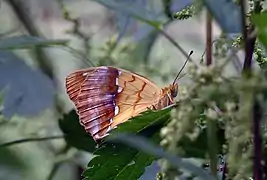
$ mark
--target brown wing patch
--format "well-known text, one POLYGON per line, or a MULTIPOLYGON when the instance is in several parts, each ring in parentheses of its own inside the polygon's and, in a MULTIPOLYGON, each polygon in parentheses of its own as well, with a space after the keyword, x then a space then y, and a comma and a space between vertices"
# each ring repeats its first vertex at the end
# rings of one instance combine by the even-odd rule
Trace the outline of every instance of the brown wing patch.
POLYGON ((103 67, 98 67, 96 68, 91 68, 75 72, 69 75, 66 79, 66 86, 67 92, 70 98, 74 103, 76 107, 79 117, 81 125, 83 125, 86 131, 92 135, 95 140, 103 136, 98 135, 98 132, 107 128, 112 123, 112 119, 115 114, 115 97, 117 93, 118 89, 117 82, 118 73, 117 69, 113 68, 103 67))
POLYGON ((70 98, 75 104, 80 121, 80 123, 84 126, 85 130, 93 136, 94 140, 102 139, 112 129, 118 125, 139 114, 158 102, 160 97, 161 91, 154 83, 144 77, 138 75, 124 70, 111 67, 103 67, 90 68, 72 73, 66 79, 66 86, 67 92, 70 98))
POLYGON ((81 86, 84 81, 85 81, 86 75, 84 75, 84 71, 77 71, 75 72, 74 72, 67 76, 66 79, 65 83, 66 87, 66 91, 69 96, 70 99, 74 102, 75 102, 79 93, 80 89, 81 86))

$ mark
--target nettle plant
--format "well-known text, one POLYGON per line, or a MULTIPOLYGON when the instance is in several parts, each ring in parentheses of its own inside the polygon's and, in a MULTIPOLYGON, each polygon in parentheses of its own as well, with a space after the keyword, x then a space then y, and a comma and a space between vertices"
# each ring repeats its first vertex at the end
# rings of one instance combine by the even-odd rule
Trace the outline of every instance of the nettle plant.
MULTIPOLYGON (((185 20, 201 13, 206 9, 207 16, 206 49, 204 55, 195 61, 188 60, 186 76, 191 79, 191 85, 179 86, 179 92, 177 103, 173 106, 157 112, 148 111, 123 123, 110 133, 105 142, 97 148, 91 137, 86 134, 78 122, 78 118, 74 110, 59 121, 60 127, 64 133, 68 144, 77 148, 91 152, 96 155, 89 163, 83 174, 84 178, 89 180, 122 179, 139 179, 145 171, 145 167, 157 160, 160 168, 156 178, 164 180, 181 179, 253 179, 257 180, 266 179, 266 125, 265 118, 267 85, 266 74, 267 22, 267 14, 263 7, 263 1, 211 1, 207 0, 197 1, 176 13, 170 12, 170 4, 175 1, 166 0, 162 1, 164 11, 169 19, 165 24, 145 17, 145 13, 137 13, 129 8, 129 2, 123 1, 118 2, 98 0, 98 2, 114 10, 123 12, 151 26, 157 32, 165 37, 186 56, 188 56, 177 43, 163 30, 163 26, 176 19, 185 20), (219 38, 212 40, 212 22, 213 18, 220 25, 223 31, 219 38), (237 68, 237 75, 230 78, 225 67, 230 63, 234 63, 237 68), (244 60, 238 58, 236 54, 240 51, 244 52, 244 60), (234 38, 231 33, 237 34, 234 38)), ((99 58, 98 65, 113 65, 130 68, 128 63, 119 59, 125 59, 125 55, 131 61, 125 50, 126 46, 114 57, 114 49, 118 49, 119 45, 110 41, 105 48, 104 56, 99 58)), ((144 62, 135 61, 137 69, 144 62)), ((128 52, 135 53, 131 46, 128 52)), ((143 41, 140 45, 144 45, 143 41)))
MULTIPOLYGON (((261 32, 263 24, 263 17, 267 17, 262 7, 261 1, 249 1, 249 9, 247 14, 242 16, 247 17, 249 22, 243 29, 243 34, 234 39, 228 38, 226 34, 222 33, 221 37, 214 42, 214 61, 219 62, 227 58, 227 62, 234 61, 234 57, 228 57, 229 51, 231 50, 236 52, 241 49, 245 49, 245 58, 242 72, 236 77, 229 78, 224 70, 225 64, 218 64, 206 65, 202 64, 198 65, 191 62, 188 66, 188 71, 187 75, 192 79, 192 85, 181 88, 177 108, 171 110, 171 119, 166 126, 161 129, 161 146, 165 147, 169 152, 185 157, 191 151, 189 157, 206 158, 208 164, 213 174, 218 177, 218 172, 222 172, 219 177, 223 179, 266 179, 266 123, 265 119, 266 101, 266 55, 265 51, 266 45, 266 35, 261 32), (184 148, 185 140, 194 142, 200 141, 207 149, 201 153, 201 148, 195 151, 184 148), (222 155, 224 160, 223 164, 218 163, 219 159, 218 154, 222 155), (259 65, 260 69, 251 69, 254 62, 259 65), (207 134, 203 139, 203 133, 207 134)), ((161 167, 161 171, 158 175, 159 179, 176 179, 182 175, 183 171, 173 168, 166 158, 159 161, 161 167)), ((180 12, 176 13, 176 18, 182 19, 190 17, 193 13, 194 5, 180 12)), ((240 1, 238 5, 244 8, 244 2, 240 1)), ((211 61, 211 55, 206 55, 207 61, 211 61)), ((207 42, 207 46, 212 45, 211 42, 207 42)))
MULTIPOLYGON (((187 57, 188 55, 175 40, 170 37, 163 29, 170 23, 177 20, 185 20, 203 13, 207 13, 206 48, 204 55, 195 61, 189 60, 187 66, 187 75, 191 80, 190 85, 179 86, 179 92, 176 104, 160 111, 148 111, 130 119, 111 132, 102 144, 96 144, 90 135, 86 133, 80 124, 75 110, 63 116, 59 121, 59 126, 63 133, 59 138, 65 137, 68 150, 72 147, 92 153, 94 156, 87 166, 82 175, 86 180, 105 180, 109 179, 124 180, 135 180, 141 178, 148 166, 157 161, 160 168, 156 177, 160 180, 185 179, 203 179, 207 180, 224 179, 251 179, 258 180, 267 179, 266 173, 267 169, 266 160, 267 150, 266 115, 267 75, 266 71, 267 63, 266 55, 267 41, 267 12, 264 8, 261 0, 238 1, 210 0, 193 1, 190 5, 175 13, 171 10, 174 4, 183 1, 177 0, 162 0, 164 18, 158 17, 156 13, 150 14, 140 0, 94 0, 97 2, 113 10, 119 14, 119 18, 133 19, 138 20, 151 28, 149 34, 134 47, 118 43, 120 38, 114 41, 110 41, 102 49, 104 53, 89 65, 110 65, 135 70, 145 70, 149 76, 158 75, 157 67, 162 64, 148 66, 148 57, 157 36, 162 35, 187 57), (218 39, 212 39, 212 22, 213 18, 221 27, 223 32, 218 39), (236 64, 237 70, 237 75, 230 78, 225 67, 230 63, 236 64), (244 51, 244 60, 238 58, 236 54, 244 51), (135 62, 135 68, 130 64, 135 62), (133 56, 137 54, 141 56, 133 56)), ((65 19, 73 23, 73 29, 69 32, 84 40, 85 52, 81 57, 86 60, 90 53, 90 38, 79 31, 79 20, 72 18, 60 2, 65 19)), ((43 40, 30 38, 22 42, 28 46, 30 41, 38 45, 43 45, 43 40)), ((0 144, 0 147, 8 146, 17 142, 0 144)), ((121 27, 125 27, 129 23, 124 19, 121 27)), ((121 28, 119 38, 125 30, 121 28)), ((6 42, 0 47, 7 46, 6 42)), ((82 55, 79 51, 75 55, 82 55)), ((173 75, 163 74, 167 77, 173 75)), ((68 156, 68 160, 74 158, 68 156)), ((73 48, 68 49, 75 52, 73 48)), ((45 140, 53 138, 42 138, 45 140)))
MULTIPOLYGON (((254 72, 248 79, 242 77, 234 79, 224 78, 222 71, 222 67, 210 66, 198 66, 190 63, 188 75, 191 77, 194 84, 183 88, 180 94, 177 108, 173 109, 171 113, 171 119, 169 123, 161 129, 161 136, 162 138, 161 145, 176 154, 184 156, 191 150, 183 149, 184 141, 196 141, 206 147, 207 151, 204 148, 193 151, 189 154, 199 158, 207 158, 207 162, 214 166, 213 168, 214 172, 221 171, 225 173, 225 169, 220 169, 220 166, 217 166, 219 159, 217 159, 217 154, 224 155, 227 166, 227 177, 231 179, 247 179, 253 175, 253 159, 255 158, 253 154, 254 142, 252 130, 255 122, 251 120, 256 116, 254 111, 259 111, 256 118, 263 118, 262 113, 265 100, 266 85, 266 78, 258 72, 254 72), (207 134, 204 138, 202 133, 207 134), (254 105, 256 102, 258 106, 254 105)), ((160 160, 160 164, 162 168, 162 172, 163 179, 175 179, 181 172, 175 171, 169 165, 166 160, 160 160)), ((262 122, 258 130, 261 134, 264 140, 261 145, 258 144, 262 154, 262 149, 266 150, 264 147, 265 141, 264 137, 266 132, 264 122, 262 122)), ((263 153, 261 156, 259 169, 262 168, 263 153)))

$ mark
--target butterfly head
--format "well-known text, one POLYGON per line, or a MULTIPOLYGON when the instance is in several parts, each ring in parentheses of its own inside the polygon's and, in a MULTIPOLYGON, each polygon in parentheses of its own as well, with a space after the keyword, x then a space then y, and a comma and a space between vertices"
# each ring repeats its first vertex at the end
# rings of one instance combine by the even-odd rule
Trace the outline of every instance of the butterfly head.
POLYGON ((175 84, 171 84, 167 89, 168 92, 166 93, 168 94, 173 98, 177 96, 178 92, 178 83, 173 83, 175 84))

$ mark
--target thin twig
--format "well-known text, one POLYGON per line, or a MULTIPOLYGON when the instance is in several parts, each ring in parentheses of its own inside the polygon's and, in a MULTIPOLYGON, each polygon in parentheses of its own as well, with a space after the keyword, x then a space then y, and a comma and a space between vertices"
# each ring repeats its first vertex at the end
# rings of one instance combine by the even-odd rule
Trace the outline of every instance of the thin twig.
POLYGON ((57 135, 55 136, 51 136, 39 138, 29 138, 17 140, 1 144, 0 143, 0 148, 1 148, 5 147, 19 144, 24 143, 30 142, 41 141, 51 140, 55 139, 59 139, 64 138, 64 135, 57 135))
POLYGON ((243 35, 245 51, 245 58, 243 66, 243 73, 248 74, 246 75, 250 76, 252 63, 252 58, 255 44, 256 38, 257 37, 251 38, 249 38, 249 33, 253 32, 254 28, 255 28, 254 25, 252 25, 249 27, 247 27, 246 18, 246 4, 245 0, 242 0, 241 6, 242 20, 241 18, 243 30, 243 35))

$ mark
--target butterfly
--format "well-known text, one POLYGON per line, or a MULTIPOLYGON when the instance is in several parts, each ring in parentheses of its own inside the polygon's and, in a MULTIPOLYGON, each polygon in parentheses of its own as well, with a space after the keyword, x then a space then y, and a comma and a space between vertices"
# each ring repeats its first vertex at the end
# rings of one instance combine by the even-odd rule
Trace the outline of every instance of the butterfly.
MULTIPOLYGON (((107 136, 109 131, 115 128, 120 124, 125 122, 129 119, 136 116, 149 109, 154 110, 160 110, 170 105, 174 104, 174 99, 177 95, 178 91, 178 83, 174 82, 167 87, 162 88, 158 87, 155 83, 143 76, 123 69, 107 66, 101 66, 99 67, 93 67, 73 72, 67 76, 65 81, 66 91, 70 99, 74 104, 76 108, 76 111, 79 116, 80 123, 84 128, 86 132, 90 133, 93 138, 96 142, 107 136)), ((175 79, 177 78, 181 71, 180 71, 175 79)))

